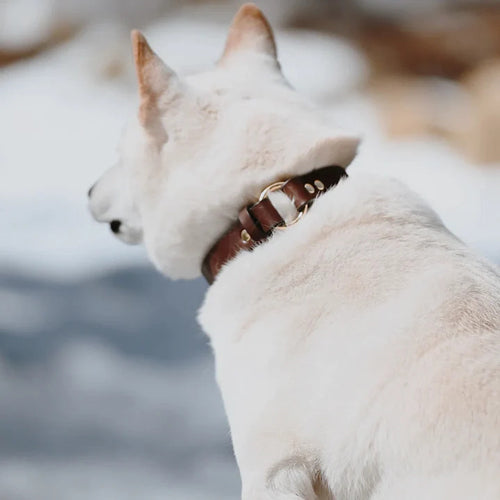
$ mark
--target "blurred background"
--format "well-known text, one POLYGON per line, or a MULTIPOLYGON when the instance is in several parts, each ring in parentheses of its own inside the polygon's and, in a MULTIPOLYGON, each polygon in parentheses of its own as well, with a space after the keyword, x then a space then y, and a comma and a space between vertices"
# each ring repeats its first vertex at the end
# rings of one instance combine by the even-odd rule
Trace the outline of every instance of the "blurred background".
MULTIPOLYGON (((153 271, 142 249, 127 247, 110 236, 108 228, 92 222, 86 207, 86 191, 114 159, 123 124, 136 109, 136 90, 129 43, 129 29, 142 28, 157 52, 177 71, 192 72, 212 64, 221 52, 227 27, 241 1, 119 0, 0 0, 0 500, 136 499, 219 500, 239 498, 239 481, 221 401, 214 380, 213 363, 206 341, 194 318, 207 286, 201 281, 172 283, 153 271)), ((488 258, 500 264, 500 6, 498 2, 445 0, 273 0, 257 2, 274 25, 284 73, 299 91, 320 103, 340 125, 364 136, 363 145, 350 170, 377 171, 401 178, 430 202, 453 232, 488 258)))

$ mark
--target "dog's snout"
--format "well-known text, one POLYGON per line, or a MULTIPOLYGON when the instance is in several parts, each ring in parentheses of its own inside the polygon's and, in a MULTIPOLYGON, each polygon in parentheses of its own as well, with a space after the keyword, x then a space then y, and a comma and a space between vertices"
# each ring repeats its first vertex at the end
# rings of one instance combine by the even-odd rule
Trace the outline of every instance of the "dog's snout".
POLYGON ((89 188, 88 193, 88 197, 90 198, 92 194, 92 192, 95 186, 95 184, 94 184, 89 188))
POLYGON ((110 223, 110 227, 112 232, 116 234, 119 232, 121 224, 121 221, 117 220, 112 220, 110 223))
POLYGON ((110 227, 112 232, 116 234, 120 231, 121 224, 122 224, 120 220, 115 220, 117 219, 110 221, 110 227))

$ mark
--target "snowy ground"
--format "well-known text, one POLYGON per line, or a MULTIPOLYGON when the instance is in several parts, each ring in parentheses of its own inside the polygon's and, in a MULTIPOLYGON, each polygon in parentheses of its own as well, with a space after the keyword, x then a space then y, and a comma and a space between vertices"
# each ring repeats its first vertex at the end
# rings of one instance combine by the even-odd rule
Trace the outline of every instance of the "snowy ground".
MULTIPOLYGON (((237 497, 238 479, 221 404, 214 382, 210 353, 193 317, 205 287, 204 283, 172 284, 148 270, 143 250, 122 245, 109 236, 105 227, 92 223, 86 209, 86 190, 115 158, 115 149, 124 121, 134 110, 136 98, 126 30, 110 24, 92 27, 70 43, 40 57, 0 70, 0 352, 2 357, 0 383, 0 498, 25 500, 92 499, 221 499, 237 497)), ((367 74, 361 56, 338 40, 310 33, 278 33, 278 39, 284 71, 295 86, 320 102, 343 125, 364 135, 365 141, 350 171, 356 176, 367 170, 397 175, 427 199, 456 234, 493 260, 500 261, 500 168, 471 166, 441 142, 427 138, 396 142, 384 139, 370 98, 356 90, 367 74)), ((193 71, 215 60, 221 48, 225 27, 189 17, 160 22, 146 30, 156 48, 176 70, 193 71)))

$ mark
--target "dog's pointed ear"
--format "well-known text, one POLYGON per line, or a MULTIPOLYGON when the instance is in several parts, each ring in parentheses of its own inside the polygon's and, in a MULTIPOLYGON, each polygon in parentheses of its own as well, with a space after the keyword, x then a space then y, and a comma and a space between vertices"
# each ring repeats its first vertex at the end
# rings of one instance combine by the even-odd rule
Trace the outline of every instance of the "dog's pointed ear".
POLYGON ((152 50, 144 36, 137 30, 133 30, 131 33, 132 46, 138 81, 140 98, 139 119, 149 134, 159 141, 165 142, 166 138, 166 133, 161 123, 161 109, 162 103, 168 102, 168 95, 174 93, 178 87, 179 79, 173 70, 167 66, 157 54, 152 50))
POLYGON ((277 54, 276 45, 272 29, 269 23, 260 9, 254 3, 247 3, 241 7, 234 18, 230 28, 225 47, 220 63, 224 64, 244 52, 251 52, 268 56, 277 66, 277 54))

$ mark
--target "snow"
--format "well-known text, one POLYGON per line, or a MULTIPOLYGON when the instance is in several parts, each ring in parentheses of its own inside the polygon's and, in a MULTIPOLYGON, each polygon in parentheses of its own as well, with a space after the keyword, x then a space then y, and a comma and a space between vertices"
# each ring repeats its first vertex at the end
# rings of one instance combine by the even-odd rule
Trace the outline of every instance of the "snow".
POLYGON ((24 0, 10 1, 6 0, 0 4, 0 48, 14 50, 30 48, 46 41, 49 37, 53 28, 52 19, 52 0, 24 0))
POLYGON ((124 264, 141 259, 142 253, 136 249, 122 247, 106 235, 96 232, 86 209, 86 194, 89 187, 105 169, 115 161, 115 149, 121 130, 135 99, 132 87, 104 79, 96 72, 86 51, 102 35, 102 30, 94 30, 75 41, 42 57, 0 70, 0 135, 2 139, 0 158, 2 181, 0 185, 0 204, 3 215, 0 219, 0 233, 7 236, 0 241, 0 260, 12 266, 31 272, 63 276, 80 267, 81 274, 93 269, 102 269, 113 263, 124 264))

